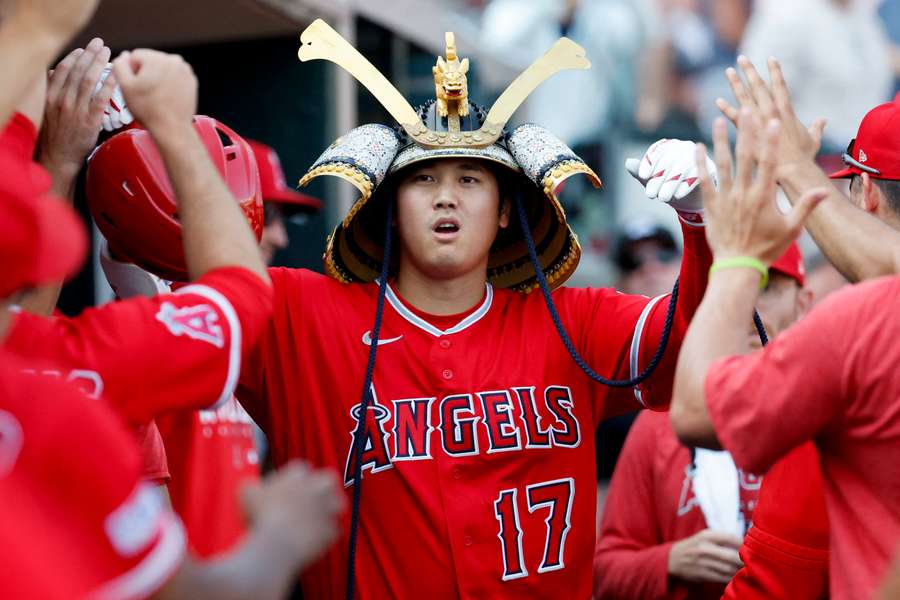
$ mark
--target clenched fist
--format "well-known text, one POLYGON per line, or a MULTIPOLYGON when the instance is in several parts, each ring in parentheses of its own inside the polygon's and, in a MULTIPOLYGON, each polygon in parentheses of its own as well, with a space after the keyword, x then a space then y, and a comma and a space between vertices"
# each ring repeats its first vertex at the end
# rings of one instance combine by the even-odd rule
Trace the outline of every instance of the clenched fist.
POLYGON ((197 103, 197 80, 190 65, 179 56, 148 49, 139 49, 131 52, 124 52, 112 62, 114 74, 121 88, 131 113, 152 132, 161 128, 189 125, 196 111, 197 103))

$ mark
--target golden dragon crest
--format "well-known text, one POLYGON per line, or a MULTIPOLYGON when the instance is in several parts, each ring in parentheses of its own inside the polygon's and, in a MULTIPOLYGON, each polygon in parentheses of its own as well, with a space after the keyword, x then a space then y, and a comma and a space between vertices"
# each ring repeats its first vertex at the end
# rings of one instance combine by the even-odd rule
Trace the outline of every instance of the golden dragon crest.
POLYGON ((469 68, 469 62, 468 57, 460 61, 457 55, 454 36, 453 32, 445 32, 446 60, 438 55, 436 64, 432 69, 436 91, 437 108, 438 114, 442 117, 448 117, 451 107, 455 109, 455 113, 462 117, 467 116, 469 111, 467 79, 466 74, 469 68))

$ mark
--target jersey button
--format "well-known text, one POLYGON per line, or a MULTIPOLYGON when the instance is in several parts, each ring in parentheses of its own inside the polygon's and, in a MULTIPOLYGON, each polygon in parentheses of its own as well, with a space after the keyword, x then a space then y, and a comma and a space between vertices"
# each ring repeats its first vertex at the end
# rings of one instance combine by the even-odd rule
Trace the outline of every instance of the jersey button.
POLYGON ((452 477, 457 480, 461 478, 462 477, 461 470, 460 468, 456 467, 455 467, 452 472, 452 477))
POLYGON ((449 340, 444 339, 440 340, 439 345, 441 348, 446 349, 450 348, 451 344, 450 340, 449 340))
POLYGON ((448 369, 444 369, 442 373, 442 377, 447 380, 449 380, 453 378, 453 374, 452 370, 448 369))
POLYGON ((470 546, 474 543, 472 537, 468 535, 464 537, 463 541, 465 546, 470 546))

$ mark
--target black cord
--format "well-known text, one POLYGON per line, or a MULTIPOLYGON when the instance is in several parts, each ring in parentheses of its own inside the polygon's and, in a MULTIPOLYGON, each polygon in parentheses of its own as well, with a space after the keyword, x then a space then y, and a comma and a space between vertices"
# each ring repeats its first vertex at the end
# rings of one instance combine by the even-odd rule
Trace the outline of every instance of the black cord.
POLYGON ((645 369, 633 378, 621 380, 608 379, 596 373, 582 358, 578 353, 565 330, 551 297, 549 288, 542 268, 538 259, 533 238, 527 220, 521 190, 515 194, 515 200, 520 221, 529 255, 548 310, 561 340, 574 361, 589 378, 606 386, 622 388, 635 386, 650 377, 660 362, 668 344, 675 313, 679 289, 679 283, 677 279, 673 288, 660 341, 656 351, 645 369))
POLYGON ((759 338, 761 342, 762 346, 766 346, 769 340, 764 325, 758 312, 754 308, 754 313, 753 318, 754 322, 759 338))
POLYGON ((372 395, 371 390, 386 293, 387 287, 391 253, 393 204, 388 202, 384 241, 384 252, 376 308, 375 319, 372 331, 370 348, 360 404, 358 421, 354 437, 353 450, 355 461, 353 479, 353 489, 347 563, 347 600, 354 599, 356 549, 359 529, 362 469, 362 459, 364 451, 365 428, 367 419, 367 412, 372 395))

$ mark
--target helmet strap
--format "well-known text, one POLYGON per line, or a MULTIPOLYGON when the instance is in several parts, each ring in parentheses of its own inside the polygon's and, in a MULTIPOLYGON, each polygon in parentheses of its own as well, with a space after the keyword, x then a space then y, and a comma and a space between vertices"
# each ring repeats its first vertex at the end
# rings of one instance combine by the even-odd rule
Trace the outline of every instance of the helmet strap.
POLYGON ((352 496, 346 583, 347 593, 346 598, 350 600, 354 599, 356 549, 359 529, 362 470, 362 461, 365 445, 367 414, 372 398, 372 384, 383 313, 391 256, 393 212, 393 202, 388 202, 386 214, 383 258, 380 276, 375 316, 366 370, 359 408, 359 417, 356 427, 352 451, 354 456, 353 491, 352 496))

